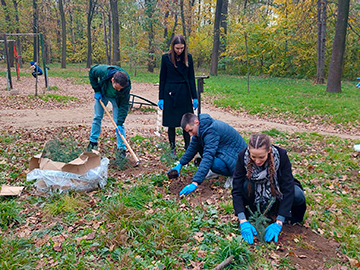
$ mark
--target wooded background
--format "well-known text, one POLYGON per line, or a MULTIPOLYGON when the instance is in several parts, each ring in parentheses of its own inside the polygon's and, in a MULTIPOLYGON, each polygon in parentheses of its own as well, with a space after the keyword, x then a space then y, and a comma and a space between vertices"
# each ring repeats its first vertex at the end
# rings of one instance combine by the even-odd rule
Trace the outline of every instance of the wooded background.
MULTIPOLYGON (((222 73, 242 75, 247 74, 247 63, 251 75, 267 74, 273 76, 315 79, 319 83, 323 83, 328 74, 334 42, 336 22, 343 21, 346 39, 346 44, 342 66, 343 78, 354 80, 360 75, 360 2, 347 0, 332 1, 322 0, 196 0, 135 0, 1 0, 0 13, 0 33, 43 33, 46 58, 48 63, 59 62, 64 69, 67 63, 87 62, 87 67, 99 63, 117 64, 135 67, 145 64, 150 72, 159 66, 161 55, 168 50, 172 37, 179 33, 185 36, 189 47, 189 52, 193 55, 196 68, 206 70, 212 74, 222 73), (341 5, 348 5, 348 15, 341 13, 341 5), (337 15, 343 15, 342 19, 337 20, 337 15)), ((7 36, 16 41, 18 54, 22 55, 22 61, 27 63, 36 58, 34 36, 7 36)), ((0 43, 0 55, 3 56, 3 43, 0 43)))

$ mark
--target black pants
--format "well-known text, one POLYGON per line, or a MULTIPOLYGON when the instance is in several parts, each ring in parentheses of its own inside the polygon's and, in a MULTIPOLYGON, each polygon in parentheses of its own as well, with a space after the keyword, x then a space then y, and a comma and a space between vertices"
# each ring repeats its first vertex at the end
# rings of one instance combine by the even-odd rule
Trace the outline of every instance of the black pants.
MULTIPOLYGON (((168 137, 171 149, 175 149, 176 147, 175 140, 176 134, 175 127, 168 127, 168 137)), ((184 149, 185 147, 185 151, 188 147, 190 142, 190 137, 189 133, 184 130, 183 131, 183 136, 185 144, 184 149)))
POLYGON ((39 76, 43 74, 44 73, 37 72, 37 76, 36 75, 36 71, 35 71, 31 73, 33 74, 32 75, 35 79, 38 75, 39 76))

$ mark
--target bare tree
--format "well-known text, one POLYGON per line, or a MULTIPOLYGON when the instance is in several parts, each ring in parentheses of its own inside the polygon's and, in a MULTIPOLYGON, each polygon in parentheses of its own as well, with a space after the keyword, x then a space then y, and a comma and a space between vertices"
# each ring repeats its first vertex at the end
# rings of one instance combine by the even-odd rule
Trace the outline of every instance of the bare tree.
MULTIPOLYGON (((16 33, 20 33, 19 25, 20 25, 18 9, 18 2, 15 0, 13 0, 13 4, 15 12, 16 28, 16 33)), ((20 38, 17 38, 17 51, 18 55, 21 55, 21 47, 20 38)), ((21 61, 18 61, 20 69, 21 67, 22 69, 22 63, 21 58, 18 59, 21 61)))
POLYGON ((62 35, 61 33, 62 45, 62 49, 61 64, 61 68, 66 68, 66 23, 64 9, 64 2, 62 2, 66 0, 59 0, 59 9, 61 20, 61 27, 62 35))
POLYGON ((92 52, 91 33, 91 23, 94 15, 97 2, 97 0, 89 0, 89 7, 87 17, 87 28, 88 42, 87 61, 87 68, 90 68, 92 64, 92 52))
POLYGON ((110 0, 110 5, 112 18, 113 34, 113 55, 112 64, 121 66, 120 65, 120 50, 119 46, 120 42, 119 37, 119 22, 118 5, 118 1, 116 0, 110 0))
MULTIPOLYGON (((33 33, 39 33, 38 24, 38 9, 37 0, 33 0, 33 33)), ((38 35, 36 35, 34 36, 33 57, 34 61, 38 61, 39 42, 39 38, 38 35)))
POLYGON ((341 92, 341 84, 342 72, 343 58, 345 50, 345 44, 348 21, 349 10, 350 0, 338 0, 338 10, 337 19, 335 27, 335 33, 330 63, 327 84, 326 92, 341 92))
POLYGON ((223 4, 223 0, 217 0, 215 15, 214 29, 213 48, 212 52, 211 61, 210 74, 217 77, 218 61, 220 45, 220 29, 221 13, 223 4))
POLYGON ((155 63, 154 58, 155 51, 154 38, 154 18, 153 16, 156 8, 157 0, 145 0, 145 11, 147 23, 146 24, 146 29, 148 33, 148 51, 149 55, 148 62, 148 71, 150 72, 154 72, 155 63))
POLYGON ((316 83, 319 84, 324 84, 325 80, 325 36, 326 32, 327 10, 327 0, 318 0, 318 10, 317 19, 318 27, 317 48, 317 68, 316 83))
POLYGON ((181 20, 183 32, 183 36, 185 37, 186 40, 186 23, 184 11, 184 1, 182 0, 180 0, 180 10, 181 20))

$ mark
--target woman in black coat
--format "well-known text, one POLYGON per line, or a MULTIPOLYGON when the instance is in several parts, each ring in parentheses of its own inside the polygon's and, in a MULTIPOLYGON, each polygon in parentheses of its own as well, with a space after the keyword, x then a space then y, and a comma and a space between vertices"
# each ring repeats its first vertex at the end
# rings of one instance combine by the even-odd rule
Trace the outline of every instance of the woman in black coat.
POLYGON ((253 235, 258 235, 255 227, 247 221, 248 214, 245 210, 245 205, 249 205, 254 211, 258 203, 262 211, 267 207, 272 198, 276 198, 273 208, 276 212, 276 221, 265 228, 265 235, 264 240, 268 242, 274 239, 276 243, 285 219, 289 219, 292 223, 302 222, 306 209, 306 200, 300 182, 293 177, 291 167, 291 163, 285 150, 277 146, 271 145, 269 136, 265 134, 254 134, 249 138, 248 148, 240 152, 238 158, 234 173, 232 194, 235 213, 239 218, 241 233, 245 241, 251 244, 253 243, 253 235))
MULTIPOLYGON (((176 153, 175 136, 175 128, 180 126, 181 119, 184 114, 189 112, 193 113, 193 107, 196 111, 198 104, 195 82, 194 66, 192 56, 187 51, 187 46, 184 37, 180 35, 175 35, 172 41, 170 51, 162 56, 160 73, 159 96, 159 100, 158 104, 160 109, 163 110, 163 118, 162 125, 168 127, 168 138, 170 143, 171 153, 173 158, 177 159, 176 153)), ((186 150, 190 142, 190 136, 187 132, 183 131, 183 135, 185 143, 185 148, 186 150)))

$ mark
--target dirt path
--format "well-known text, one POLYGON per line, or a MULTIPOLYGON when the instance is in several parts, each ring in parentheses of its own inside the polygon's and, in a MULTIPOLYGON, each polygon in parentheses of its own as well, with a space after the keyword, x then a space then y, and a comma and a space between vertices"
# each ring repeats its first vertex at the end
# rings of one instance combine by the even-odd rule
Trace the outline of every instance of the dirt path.
MULTIPOLYGON (((91 125, 93 114, 93 100, 92 91, 89 85, 74 85, 71 79, 51 78, 50 85, 59 87, 58 91, 51 90, 47 92, 52 94, 74 96, 80 100, 69 102, 63 105, 52 106, 50 102, 38 102, 36 99, 29 101, 26 96, 34 93, 35 85, 28 86, 29 82, 25 80, 14 82, 14 88, 19 90, 19 95, 15 96, 11 96, 9 91, 0 91, 1 104, 0 107, 0 126, 5 127, 26 128, 31 129, 51 126, 56 127, 74 125, 91 125)), ((293 122, 289 120, 285 121, 281 121, 278 119, 265 120, 258 117, 237 112, 222 108, 218 108, 203 100, 201 112, 210 114, 213 118, 221 120, 228 123, 240 132, 244 131, 251 132, 258 132, 263 130, 276 129, 280 131, 295 132, 315 132, 326 135, 338 136, 345 139, 360 139, 359 133, 330 126, 315 124, 305 124, 293 122)), ((132 111, 128 116, 126 120, 126 128, 136 132, 141 132, 141 130, 156 130, 157 112, 145 112, 132 111)), ((133 83, 132 94, 146 98, 156 103, 157 101, 158 89, 157 85, 142 83, 133 83)), ((112 127, 111 123, 105 116, 103 125, 112 127)), ((0 78, 0 85, 6 85, 5 78, 0 78)), ((41 83, 40 81, 38 93, 42 93, 41 83)))

